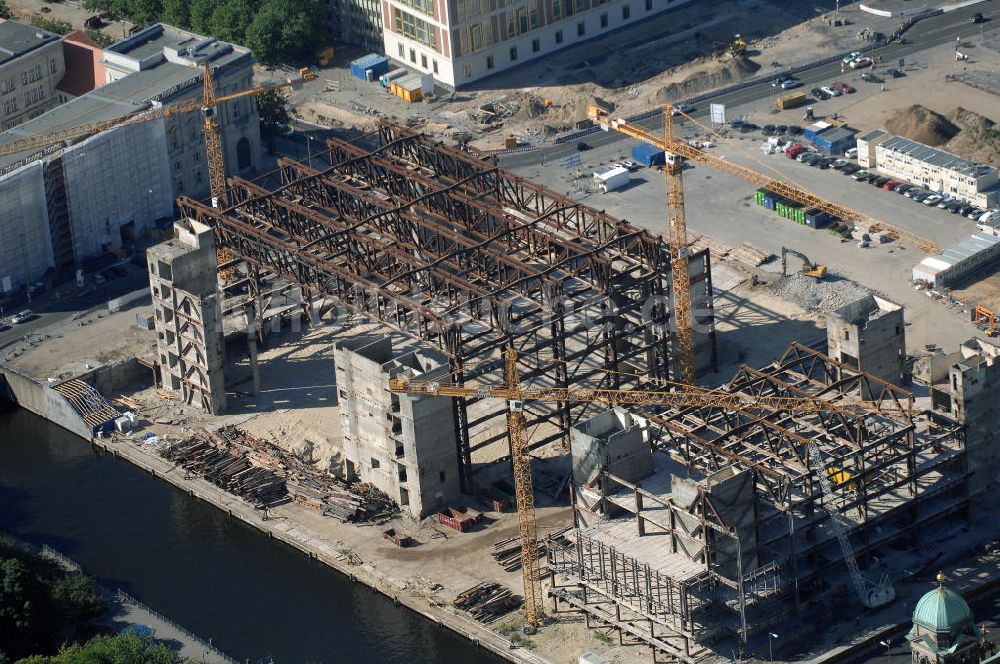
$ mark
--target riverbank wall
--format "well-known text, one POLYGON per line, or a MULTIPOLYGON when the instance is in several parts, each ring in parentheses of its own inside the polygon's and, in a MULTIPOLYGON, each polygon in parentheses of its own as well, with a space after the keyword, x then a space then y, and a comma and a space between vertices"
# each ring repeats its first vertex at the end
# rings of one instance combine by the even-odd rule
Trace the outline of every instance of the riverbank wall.
MULTIPOLYGON (((337 550, 319 534, 286 519, 269 519, 246 503, 199 478, 186 478, 184 472, 158 456, 152 446, 121 436, 95 438, 90 428, 68 400, 51 386, 59 383, 42 382, 0 362, 0 398, 23 408, 87 440, 99 450, 125 460, 193 497, 197 497, 260 531, 271 539, 278 540, 304 554, 308 559, 327 565, 350 579, 390 598, 395 604, 406 607, 430 621, 429 626, 451 630, 478 646, 518 664, 551 664, 548 660, 480 624, 437 606, 424 597, 411 594, 395 585, 370 564, 354 564, 356 558, 337 550)), ((109 376, 96 369, 92 374, 77 378, 89 378, 88 383, 100 385, 100 380, 117 382, 117 373, 109 376)), ((121 370, 130 375, 137 370, 133 368, 121 370)))

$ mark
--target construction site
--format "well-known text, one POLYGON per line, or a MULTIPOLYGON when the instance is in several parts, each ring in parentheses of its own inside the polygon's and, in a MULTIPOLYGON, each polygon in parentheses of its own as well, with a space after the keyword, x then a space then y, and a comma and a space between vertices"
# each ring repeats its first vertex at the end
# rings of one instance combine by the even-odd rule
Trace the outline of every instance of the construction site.
MULTIPOLYGON (((566 189, 559 178, 580 165, 589 145, 512 165, 463 141, 445 142, 418 127, 381 117, 371 129, 310 138, 307 161, 278 154, 273 171, 226 170, 222 109, 253 93, 301 87, 314 73, 216 96, 211 65, 193 58, 184 74, 203 83, 203 95, 48 136, 9 136, 0 155, 68 145, 94 134, 201 111, 209 198, 179 193, 170 223, 137 256, 143 291, 92 307, 7 343, 0 366, 0 395, 154 474, 512 661, 527 662, 630 662, 823 659, 903 621, 939 565, 950 565, 966 586, 996 577, 996 561, 978 556, 999 537, 986 510, 1000 457, 996 315, 964 300, 950 316, 924 283, 905 278, 915 255, 947 256, 941 247, 969 229, 868 210, 866 197, 837 197, 752 164, 728 130, 698 121, 678 105, 657 108, 655 129, 619 117, 595 99, 586 112, 594 135, 633 139, 662 154, 623 191, 566 189), (763 218, 764 198, 779 194, 795 225, 763 218), (649 182, 649 202, 626 199, 649 182), (832 222, 822 236, 805 215, 832 222), (726 207, 727 221, 695 217, 726 207)), ((628 179, 640 166, 616 162, 628 179)))

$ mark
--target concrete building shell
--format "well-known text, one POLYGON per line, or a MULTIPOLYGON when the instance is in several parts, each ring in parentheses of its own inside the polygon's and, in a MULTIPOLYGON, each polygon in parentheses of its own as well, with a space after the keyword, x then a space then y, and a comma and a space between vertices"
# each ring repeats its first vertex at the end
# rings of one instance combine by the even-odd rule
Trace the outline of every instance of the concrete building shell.
POLYGON ((449 378, 448 358, 432 347, 394 353, 389 337, 366 336, 337 342, 335 352, 336 378, 342 425, 345 466, 344 474, 348 480, 370 482, 398 503, 403 511, 417 521, 431 515, 460 498, 461 493, 457 446, 452 418, 452 404, 447 400, 429 396, 397 394, 388 391, 388 381, 394 378, 431 381, 449 378))
MULTIPOLYGON (((960 424, 947 416, 910 417, 913 397, 907 392, 797 343, 777 362, 761 371, 744 366, 722 389, 749 395, 820 396, 836 404, 867 391, 883 410, 863 417, 687 408, 639 415, 647 419, 654 473, 639 482, 615 475, 612 464, 592 469, 585 485, 574 474, 573 493, 575 528, 567 548, 552 548, 548 560, 556 609, 582 611, 588 620, 617 627, 624 637, 684 662, 697 662, 748 645, 753 649, 767 648, 767 632, 778 631, 784 639, 809 638, 808 630, 798 636, 788 618, 807 607, 825 606, 837 592, 850 592, 850 580, 826 508, 837 510, 850 524, 850 538, 862 570, 884 556, 892 542, 907 542, 930 523, 969 513, 969 469, 960 424), (830 503, 815 481, 810 449, 814 441, 823 456, 821 463, 834 478, 834 500, 830 503)), ((574 447, 574 468, 580 467, 578 448, 574 447)))

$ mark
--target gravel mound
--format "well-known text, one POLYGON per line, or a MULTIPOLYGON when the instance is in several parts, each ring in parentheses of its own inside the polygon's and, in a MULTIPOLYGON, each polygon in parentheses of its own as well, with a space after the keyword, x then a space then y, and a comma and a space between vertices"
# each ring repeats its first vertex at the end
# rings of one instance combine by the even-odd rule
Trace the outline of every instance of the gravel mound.
POLYGON ((801 274, 792 274, 769 285, 769 291, 809 311, 827 314, 863 298, 873 292, 854 282, 848 280, 826 281, 819 281, 801 274))
POLYGON ((913 105, 907 108, 899 110, 885 122, 886 129, 890 132, 930 146, 940 146, 945 144, 959 133, 960 128, 954 124, 946 117, 920 105, 913 105))

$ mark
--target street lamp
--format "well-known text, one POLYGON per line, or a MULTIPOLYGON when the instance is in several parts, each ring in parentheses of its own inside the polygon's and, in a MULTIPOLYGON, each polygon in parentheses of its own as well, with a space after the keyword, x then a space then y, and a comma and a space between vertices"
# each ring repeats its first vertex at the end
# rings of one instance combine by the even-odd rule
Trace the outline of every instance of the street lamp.
POLYGON ((312 154, 311 146, 313 139, 312 135, 307 135, 307 148, 308 154, 307 161, 310 168, 312 168, 311 154, 312 154))
POLYGON ((891 664, 891 640, 888 639, 886 640, 878 642, 887 649, 887 664, 891 664))
POLYGON ((768 633, 769 655, 769 662, 773 662, 773 640, 779 638, 779 635, 771 632, 768 633))

